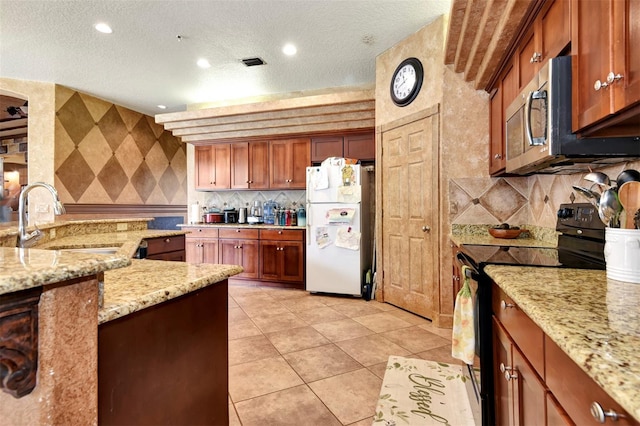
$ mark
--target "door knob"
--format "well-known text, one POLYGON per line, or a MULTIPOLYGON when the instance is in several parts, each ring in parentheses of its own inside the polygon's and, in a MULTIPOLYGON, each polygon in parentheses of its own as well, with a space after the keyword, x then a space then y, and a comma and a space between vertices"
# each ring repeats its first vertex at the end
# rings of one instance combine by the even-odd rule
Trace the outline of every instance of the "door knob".
POLYGON ((421 228, 423 232, 430 232, 431 228, 428 226, 422 226, 422 228, 421 228))

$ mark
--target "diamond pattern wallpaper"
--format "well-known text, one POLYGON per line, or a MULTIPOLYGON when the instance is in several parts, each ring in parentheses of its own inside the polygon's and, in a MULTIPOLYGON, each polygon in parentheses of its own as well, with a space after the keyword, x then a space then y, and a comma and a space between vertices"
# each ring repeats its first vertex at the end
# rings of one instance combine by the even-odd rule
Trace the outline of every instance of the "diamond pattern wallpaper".
POLYGON ((54 166, 55 170, 55 186, 58 190, 62 202, 68 204, 130 204, 183 205, 187 204, 187 192, 186 149, 183 143, 160 125, 155 124, 154 118, 62 86, 56 86, 56 140, 54 166))

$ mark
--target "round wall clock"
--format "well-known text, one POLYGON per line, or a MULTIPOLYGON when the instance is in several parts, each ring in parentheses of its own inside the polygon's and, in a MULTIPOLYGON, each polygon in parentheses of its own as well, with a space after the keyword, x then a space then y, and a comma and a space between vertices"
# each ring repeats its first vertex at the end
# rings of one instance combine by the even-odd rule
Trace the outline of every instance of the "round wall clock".
POLYGON ((423 67, 420 61, 416 58, 412 57, 406 59, 399 64, 392 77, 390 87, 391 100, 397 105, 402 107, 410 104, 417 96, 421 88, 423 80, 423 67))

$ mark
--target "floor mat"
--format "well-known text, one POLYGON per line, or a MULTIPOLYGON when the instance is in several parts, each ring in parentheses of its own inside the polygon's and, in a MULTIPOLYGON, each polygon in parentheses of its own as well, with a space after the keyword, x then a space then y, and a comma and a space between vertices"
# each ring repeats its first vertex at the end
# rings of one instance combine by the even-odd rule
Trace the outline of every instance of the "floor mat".
POLYGON ((464 382, 471 379, 463 374, 462 366, 454 365, 419 359, 406 358, 397 356, 390 356, 382 385, 379 399, 373 421, 373 425, 412 425, 433 425, 472 426, 475 425, 464 382))

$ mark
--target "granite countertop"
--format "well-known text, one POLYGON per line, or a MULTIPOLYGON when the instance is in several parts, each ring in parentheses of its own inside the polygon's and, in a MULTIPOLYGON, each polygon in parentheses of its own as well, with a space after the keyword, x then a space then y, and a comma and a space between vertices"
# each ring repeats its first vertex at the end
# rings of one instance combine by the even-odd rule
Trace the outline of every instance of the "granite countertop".
POLYGON ((109 270, 128 266, 132 262, 129 257, 118 255, 99 255, 80 253, 64 252, 52 250, 10 248, 0 248, 0 295, 42 286, 98 273, 109 270))
POLYGON ((553 341, 635 419, 640 421, 640 284, 625 283, 607 279, 605 271, 556 268, 546 268, 488 265, 484 270, 553 341))
POLYGON ((208 264, 191 264, 183 262, 173 262, 145 259, 141 260, 133 259, 128 267, 104 272, 104 303, 99 312, 98 322, 101 324, 149 307, 218 282, 243 271, 242 266, 232 265, 208 264))
POLYGON ((270 224, 250 224, 228 223, 191 223, 189 224, 179 224, 176 226, 183 227, 201 227, 222 228, 227 227, 231 228, 256 229, 282 229, 305 230, 307 226, 290 226, 270 224))

